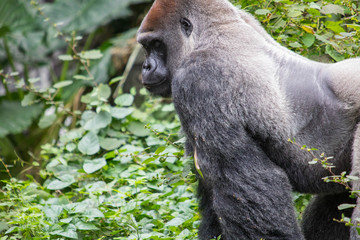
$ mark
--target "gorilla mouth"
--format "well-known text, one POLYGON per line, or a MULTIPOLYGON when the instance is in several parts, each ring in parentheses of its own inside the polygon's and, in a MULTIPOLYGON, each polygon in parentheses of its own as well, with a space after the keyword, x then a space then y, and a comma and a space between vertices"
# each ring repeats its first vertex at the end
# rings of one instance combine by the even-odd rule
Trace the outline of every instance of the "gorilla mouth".
POLYGON ((147 83, 143 82, 143 84, 147 89, 162 85, 164 83, 167 81, 167 78, 162 78, 161 80, 154 83, 147 83))

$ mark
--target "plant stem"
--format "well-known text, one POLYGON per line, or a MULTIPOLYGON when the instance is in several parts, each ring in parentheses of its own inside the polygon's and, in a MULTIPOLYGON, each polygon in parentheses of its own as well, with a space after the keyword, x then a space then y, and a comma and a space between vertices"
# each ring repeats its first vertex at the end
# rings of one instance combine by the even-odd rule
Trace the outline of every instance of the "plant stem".
MULTIPOLYGON (((4 36, 3 39, 5 51, 8 59, 7 59, 10 65, 12 72, 17 72, 15 66, 13 58, 11 53, 10 50, 7 38, 8 37, 4 36)), ((17 76, 13 77, 18 81, 19 81, 19 77, 17 76)))
MULTIPOLYGON (((61 74, 59 80, 59 82, 64 81, 67 75, 68 70, 69 66, 70 61, 69 63, 69 61, 65 61, 64 60, 62 69, 61 74)), ((67 55, 70 55, 72 53, 72 49, 69 45, 66 52, 67 55)))
POLYGON ((9 169, 7 165, 3 160, 4 159, 0 158, 0 161, 5 168, 6 171, 10 178, 11 180, 12 178, 12 176, 9 169))

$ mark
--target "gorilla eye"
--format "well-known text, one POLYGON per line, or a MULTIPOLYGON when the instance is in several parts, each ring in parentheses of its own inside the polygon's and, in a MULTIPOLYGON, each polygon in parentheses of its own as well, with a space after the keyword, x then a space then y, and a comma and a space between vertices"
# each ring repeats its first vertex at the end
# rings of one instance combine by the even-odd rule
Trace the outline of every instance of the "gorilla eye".
POLYGON ((188 19, 184 18, 183 17, 180 21, 181 25, 181 29, 184 34, 188 37, 190 36, 193 30, 193 28, 192 24, 188 19))

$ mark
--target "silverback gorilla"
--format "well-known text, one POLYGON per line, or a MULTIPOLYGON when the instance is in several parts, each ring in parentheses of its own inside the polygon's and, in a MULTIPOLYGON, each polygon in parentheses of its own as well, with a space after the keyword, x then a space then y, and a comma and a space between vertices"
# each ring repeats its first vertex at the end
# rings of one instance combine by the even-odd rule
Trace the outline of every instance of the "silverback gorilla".
MULTIPOLYGON (((138 40, 147 51, 147 57, 143 65, 143 83, 149 91, 162 96, 172 96, 175 107, 187 138, 186 148, 188 153, 195 155, 197 165, 204 176, 199 178, 199 192, 202 221, 199 231, 199 239, 206 240, 219 236, 224 240, 271 240, 275 239, 282 240, 332 240, 360 239, 355 230, 332 220, 341 218, 341 214, 355 218, 360 217, 360 209, 340 211, 336 207, 342 203, 355 203, 343 186, 335 183, 326 183, 321 179, 330 173, 319 165, 309 165, 312 156, 287 140, 294 137, 298 143, 317 148, 328 156, 333 156, 334 171, 338 174, 344 171, 360 176, 360 59, 352 59, 333 64, 315 62, 300 56, 281 46, 268 35, 255 18, 231 5, 227 0, 156 0, 138 31, 138 40), (292 191, 316 194, 307 208, 300 228, 297 223, 291 196, 292 191)), ((353 188, 359 190, 360 184, 354 181, 353 188)))

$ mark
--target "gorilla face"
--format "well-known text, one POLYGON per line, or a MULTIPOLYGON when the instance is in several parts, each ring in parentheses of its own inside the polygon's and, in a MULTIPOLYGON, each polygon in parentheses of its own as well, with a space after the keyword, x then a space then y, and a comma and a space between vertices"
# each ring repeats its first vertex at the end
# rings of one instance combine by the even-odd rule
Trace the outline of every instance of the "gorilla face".
POLYGON ((192 42, 191 37, 193 30, 193 26, 187 15, 190 15, 179 8, 178 1, 168 0, 157 0, 149 12, 139 29, 137 39, 140 44, 142 44, 146 51, 146 59, 143 65, 142 72, 142 81, 144 86, 151 92, 155 94, 167 97, 171 96, 171 82, 174 75, 180 64, 192 48, 191 43, 192 42))
POLYGON ((146 60, 144 62, 142 68, 142 82, 145 87, 151 92, 165 97, 171 95, 171 82, 169 70, 166 65, 167 59, 167 53, 166 46, 163 41, 150 38, 146 39, 141 42, 145 49, 147 54, 146 60))

